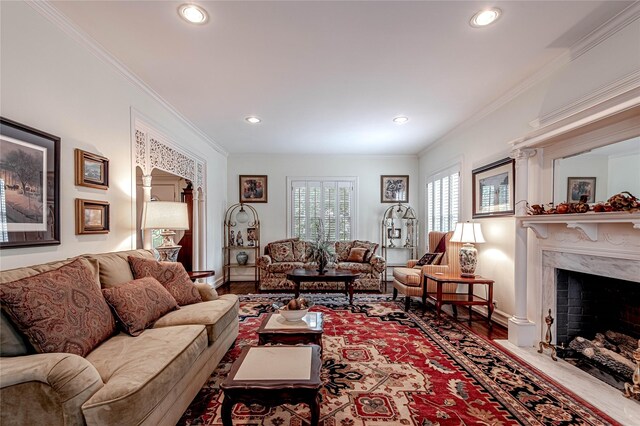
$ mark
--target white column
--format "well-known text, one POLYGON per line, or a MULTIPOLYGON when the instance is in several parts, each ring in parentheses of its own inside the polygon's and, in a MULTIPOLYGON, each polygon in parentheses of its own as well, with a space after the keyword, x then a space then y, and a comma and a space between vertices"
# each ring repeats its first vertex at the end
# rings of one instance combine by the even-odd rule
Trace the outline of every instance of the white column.
MULTIPOLYGON (((514 276, 515 292, 515 311, 508 323, 508 341, 518 346, 533 346, 535 342, 535 324, 527 319, 527 264, 528 260, 527 241, 527 228, 522 227, 519 221, 516 221, 515 238, 515 272, 514 276)), ((529 158, 535 155, 536 151, 532 149, 518 149, 511 152, 511 157, 515 159, 515 186, 516 216, 526 216, 526 205, 522 200, 528 200, 528 164, 529 158)))
POLYGON ((197 271, 206 269, 201 262, 200 249, 201 220, 200 215, 200 192, 198 188, 195 188, 193 192, 192 207, 192 212, 193 216, 192 221, 193 225, 192 234, 192 267, 194 271, 197 271))
MULTIPOLYGON (((151 189, 152 175, 143 175, 142 178, 143 200, 143 205, 151 200, 151 189)), ((143 234, 143 249, 152 249, 152 237, 151 230, 142 230, 143 234)))

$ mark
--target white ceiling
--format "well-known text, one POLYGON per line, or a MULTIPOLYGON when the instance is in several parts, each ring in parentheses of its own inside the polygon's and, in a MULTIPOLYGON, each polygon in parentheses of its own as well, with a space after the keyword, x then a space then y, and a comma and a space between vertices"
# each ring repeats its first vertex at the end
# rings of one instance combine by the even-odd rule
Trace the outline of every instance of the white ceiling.
POLYGON ((208 10, 210 21, 204 26, 189 25, 177 16, 179 1, 57 1, 52 4, 217 143, 232 153, 332 153, 415 154, 532 74, 631 3, 620 1, 514 1, 506 2, 460 1, 399 2, 257 1, 197 2, 208 10), (473 29, 468 23, 472 15, 483 7, 496 5, 504 11, 501 19, 489 28, 473 29), (410 122, 398 126, 390 121, 396 115, 408 115, 410 122), (257 114, 264 122, 249 126, 243 118, 257 114))

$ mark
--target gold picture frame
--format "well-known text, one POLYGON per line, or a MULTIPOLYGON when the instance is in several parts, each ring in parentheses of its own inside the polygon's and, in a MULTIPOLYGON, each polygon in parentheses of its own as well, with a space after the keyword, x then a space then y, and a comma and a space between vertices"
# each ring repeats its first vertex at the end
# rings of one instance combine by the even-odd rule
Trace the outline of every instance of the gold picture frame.
POLYGON ((82 186, 105 190, 109 187, 109 160, 105 157, 75 148, 75 185, 82 186))
POLYGON ((97 234, 105 234, 110 232, 109 224, 110 204, 104 201, 80 199, 76 199, 76 215, 75 219, 76 225, 76 235, 97 234))

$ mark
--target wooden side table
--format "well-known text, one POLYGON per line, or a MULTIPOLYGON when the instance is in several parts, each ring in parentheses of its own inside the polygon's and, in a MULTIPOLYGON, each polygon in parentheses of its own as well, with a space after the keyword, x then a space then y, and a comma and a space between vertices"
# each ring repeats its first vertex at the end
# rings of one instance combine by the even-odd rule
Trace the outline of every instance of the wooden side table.
POLYGON ((477 275, 474 277, 464 277, 443 273, 425 273, 423 281, 423 304, 426 304, 426 298, 430 298, 435 301, 437 314, 440 315, 441 307, 444 304, 451 304, 455 307, 459 305, 468 306, 469 312, 469 324, 471 321, 472 306, 477 305, 483 305, 487 307, 488 313, 487 319, 489 328, 492 326, 491 317, 494 310, 493 301, 493 287, 494 281, 477 275), (443 292, 443 285, 446 283, 468 284, 468 294, 443 292), (487 286, 488 292, 488 298, 483 298, 474 294, 474 285, 483 285, 487 286), (427 279, 433 280, 436 284, 436 293, 428 292, 427 279))
POLYGON ((345 294, 348 293, 349 299, 349 303, 353 305, 353 283, 360 275, 359 273, 344 269, 329 269, 323 274, 318 273, 316 270, 312 270, 299 268, 298 269, 294 269, 287 273, 287 279, 291 281, 295 284, 295 297, 297 298, 300 293, 300 286, 301 282, 316 282, 320 281, 331 282, 345 282, 345 294))
POLYGON ((236 403, 255 404, 272 407, 287 403, 292 404, 305 403, 309 405, 311 414, 310 426, 318 426, 320 414, 320 390, 322 386, 320 375, 321 365, 320 348, 314 344, 306 346, 269 346, 245 347, 238 358, 232 366, 226 378, 220 386, 224 393, 221 414, 223 426, 232 426, 232 408, 236 403))
POLYGON ((205 270, 203 271, 188 271, 189 278, 193 281, 199 279, 212 277, 216 274, 214 270, 205 270))

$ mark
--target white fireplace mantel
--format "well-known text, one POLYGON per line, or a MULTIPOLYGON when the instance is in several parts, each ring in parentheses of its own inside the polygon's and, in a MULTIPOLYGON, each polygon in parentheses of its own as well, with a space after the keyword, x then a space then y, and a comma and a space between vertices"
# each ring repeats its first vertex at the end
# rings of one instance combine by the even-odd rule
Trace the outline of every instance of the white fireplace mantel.
POLYGON ((517 219, 520 226, 530 228, 539 239, 547 239, 549 236, 549 225, 560 224, 565 224, 567 228, 576 230, 593 242, 598 241, 598 226, 604 224, 622 224, 627 223, 631 225, 633 229, 640 231, 640 213, 618 212, 607 212, 599 213, 592 212, 581 214, 558 214, 538 215, 518 216, 517 219))

